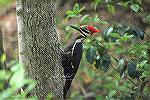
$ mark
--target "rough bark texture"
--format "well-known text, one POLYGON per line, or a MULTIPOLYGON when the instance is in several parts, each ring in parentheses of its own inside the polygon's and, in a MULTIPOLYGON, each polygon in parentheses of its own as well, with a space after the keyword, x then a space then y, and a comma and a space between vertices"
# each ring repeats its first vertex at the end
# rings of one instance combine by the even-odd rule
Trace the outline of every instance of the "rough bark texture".
POLYGON ((52 92, 56 97, 57 98, 61 99, 62 98, 63 90, 64 83, 63 70, 61 66, 61 61, 60 57, 61 57, 60 53, 61 51, 60 47, 60 43, 56 29, 54 15, 54 4, 49 0, 17 0, 17 8, 16 6, 17 14, 18 33, 19 51, 19 58, 20 62, 24 64, 27 70, 27 75, 31 78, 35 79, 39 82, 38 83, 34 90, 33 90, 31 94, 37 96, 41 99, 45 98, 46 95, 50 92, 52 92))

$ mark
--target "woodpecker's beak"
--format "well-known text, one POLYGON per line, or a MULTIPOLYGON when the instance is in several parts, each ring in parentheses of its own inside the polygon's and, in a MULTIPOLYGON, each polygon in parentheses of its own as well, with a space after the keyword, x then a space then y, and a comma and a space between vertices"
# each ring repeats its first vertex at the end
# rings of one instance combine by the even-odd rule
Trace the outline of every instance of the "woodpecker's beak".
POLYGON ((70 25, 70 27, 78 31, 79 31, 82 36, 87 37, 81 30, 82 30, 82 28, 74 25, 70 25))
POLYGON ((80 31, 80 28, 79 27, 74 25, 70 25, 70 27, 76 30, 80 31))

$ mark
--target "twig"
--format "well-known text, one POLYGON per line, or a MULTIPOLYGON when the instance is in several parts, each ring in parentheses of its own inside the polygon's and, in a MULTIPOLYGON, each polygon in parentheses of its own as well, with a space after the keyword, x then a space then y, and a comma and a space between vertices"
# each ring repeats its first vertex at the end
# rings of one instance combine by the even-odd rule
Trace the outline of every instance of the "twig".
POLYGON ((137 84, 129 78, 125 76, 124 77, 134 84, 136 87, 137 85, 137 84))
POLYGON ((83 94, 84 95, 88 94, 87 93, 83 86, 79 85, 81 90, 83 94))
POLYGON ((126 54, 126 59, 128 56, 128 49, 126 44, 124 43, 123 43, 125 47, 126 51, 125 56, 126 54))

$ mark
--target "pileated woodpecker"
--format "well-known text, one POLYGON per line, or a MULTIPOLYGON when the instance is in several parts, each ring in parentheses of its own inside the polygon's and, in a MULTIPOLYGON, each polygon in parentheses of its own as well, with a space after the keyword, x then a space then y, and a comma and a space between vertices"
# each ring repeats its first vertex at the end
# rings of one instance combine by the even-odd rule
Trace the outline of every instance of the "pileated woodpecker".
POLYGON ((94 33, 100 32, 100 30, 98 30, 92 26, 79 26, 81 27, 73 26, 71 25, 70 27, 78 31, 79 31, 80 35, 78 36, 70 43, 69 44, 63 51, 62 56, 62 65, 64 69, 64 75, 66 80, 65 85, 63 91, 64 95, 63 93, 63 98, 66 99, 66 96, 69 89, 71 85, 71 83, 75 76, 77 72, 78 68, 79 67, 82 56, 82 49, 83 45, 81 44, 83 44, 83 40, 88 36, 92 35, 94 33))

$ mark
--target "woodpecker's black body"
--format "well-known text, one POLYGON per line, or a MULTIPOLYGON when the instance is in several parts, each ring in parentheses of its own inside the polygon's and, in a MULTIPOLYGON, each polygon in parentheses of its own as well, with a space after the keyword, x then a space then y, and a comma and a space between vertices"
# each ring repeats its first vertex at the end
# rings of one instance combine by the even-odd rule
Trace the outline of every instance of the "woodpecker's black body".
POLYGON ((78 36, 63 50, 62 57, 62 65, 64 69, 64 75, 66 79, 65 85, 63 91, 64 95, 63 93, 63 98, 66 99, 66 96, 69 89, 71 85, 71 83, 75 76, 78 70, 78 66, 79 67, 82 56, 83 41, 88 35, 92 35, 94 33, 99 32, 99 30, 96 30, 94 27, 90 26, 84 27, 80 27, 70 26, 73 28, 77 30, 82 34, 78 36))
POLYGON ((73 42, 68 45, 64 50, 62 56, 62 65, 64 69, 64 74, 66 79, 65 86, 63 91, 64 95, 63 94, 65 100, 68 91, 71 85, 71 83, 75 76, 77 72, 82 56, 82 49, 83 45, 82 45, 83 43, 82 42, 84 38, 83 36, 79 36, 74 40, 73 41, 73 42))

